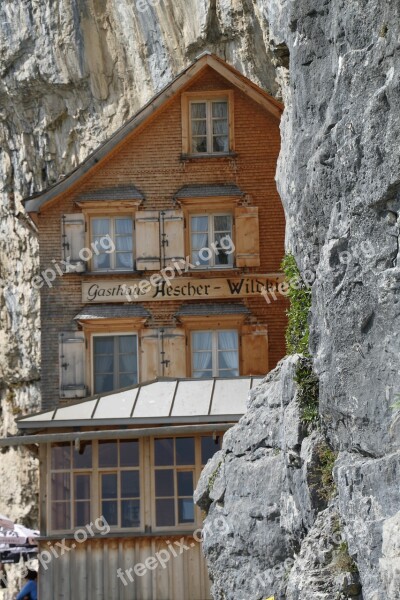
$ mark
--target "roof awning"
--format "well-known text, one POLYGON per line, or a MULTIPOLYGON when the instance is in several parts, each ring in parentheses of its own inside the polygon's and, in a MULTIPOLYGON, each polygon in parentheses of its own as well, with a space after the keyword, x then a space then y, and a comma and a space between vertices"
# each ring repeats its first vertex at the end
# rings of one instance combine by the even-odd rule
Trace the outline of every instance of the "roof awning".
POLYGON ((229 196, 236 196, 241 197, 245 195, 243 191, 234 184, 194 184, 192 185, 186 185, 179 189, 175 196, 176 199, 191 198, 220 197, 229 196))
POLYGON ((151 313, 140 304, 117 305, 104 305, 100 304, 96 305, 86 305, 81 310, 74 318, 74 320, 88 320, 105 319, 128 318, 147 318, 151 316, 151 313))
POLYGON ((86 400, 20 419, 17 426, 21 429, 76 427, 85 426, 94 427, 120 425, 145 425, 217 423, 237 421, 246 410, 246 403, 249 391, 261 381, 263 377, 236 377, 234 378, 187 379, 160 379, 116 392, 96 396, 86 400))
POLYGON ((183 304, 175 314, 175 316, 181 317, 190 316, 214 316, 237 315, 247 315, 251 314, 250 310, 244 305, 240 303, 205 303, 183 304))
POLYGON ((136 200, 144 201, 144 196, 135 186, 131 185, 129 186, 122 186, 105 188, 89 191, 77 197, 75 201, 78 203, 81 202, 113 201, 136 200))

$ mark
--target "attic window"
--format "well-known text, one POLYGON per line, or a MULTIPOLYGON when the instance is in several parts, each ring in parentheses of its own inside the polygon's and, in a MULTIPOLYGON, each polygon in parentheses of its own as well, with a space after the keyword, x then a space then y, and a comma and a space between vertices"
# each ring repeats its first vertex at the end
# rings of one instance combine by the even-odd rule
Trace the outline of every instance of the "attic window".
POLYGON ((191 93, 183 94, 182 107, 183 129, 183 153, 193 156, 221 155, 228 154, 233 150, 233 127, 232 123, 233 107, 233 92, 210 92, 205 96, 191 93))

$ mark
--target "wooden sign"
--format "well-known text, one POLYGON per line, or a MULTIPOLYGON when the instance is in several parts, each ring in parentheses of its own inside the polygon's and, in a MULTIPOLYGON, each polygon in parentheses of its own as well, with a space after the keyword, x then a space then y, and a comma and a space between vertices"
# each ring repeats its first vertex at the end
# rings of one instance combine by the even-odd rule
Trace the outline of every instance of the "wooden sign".
POLYGON ((283 280, 283 275, 279 274, 269 275, 247 275, 239 277, 211 278, 178 277, 168 280, 163 278, 159 275, 153 276, 148 279, 110 280, 99 280, 83 281, 82 286, 82 302, 87 303, 108 303, 113 302, 118 303, 172 300, 217 299, 229 299, 249 297, 267 293, 271 294, 280 293, 279 285, 283 280))

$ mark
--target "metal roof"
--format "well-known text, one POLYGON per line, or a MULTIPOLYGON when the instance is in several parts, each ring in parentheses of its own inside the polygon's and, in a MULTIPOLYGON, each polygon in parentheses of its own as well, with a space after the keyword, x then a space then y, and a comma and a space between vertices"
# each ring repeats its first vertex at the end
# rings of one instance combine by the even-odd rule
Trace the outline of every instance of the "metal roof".
POLYGON ((251 314, 249 309, 245 305, 237 303, 196 303, 192 304, 183 304, 175 314, 175 316, 207 316, 222 315, 251 314))
POLYGON ((98 201, 109 200, 107 201, 132 200, 144 200, 144 195, 133 185, 128 186, 124 186, 96 189, 80 195, 74 200, 77 202, 98 201))
POLYGON ((205 423, 238 421, 246 409, 246 403, 249 391, 261 381, 263 377, 236 377, 234 378, 185 379, 159 379, 119 391, 93 397, 83 401, 59 407, 53 410, 26 417, 17 421, 20 429, 73 427, 80 426, 133 425, 179 423, 205 423))
POLYGON ((191 185, 186 185, 179 189, 174 197, 177 199, 187 198, 229 196, 244 196, 244 192, 234 184, 195 184, 191 185))
POLYGON ((129 304, 120 306, 99 304, 97 305, 86 305, 81 310, 74 318, 74 320, 88 320, 105 319, 118 318, 141 317, 147 318, 151 316, 151 313, 140 304, 129 304))

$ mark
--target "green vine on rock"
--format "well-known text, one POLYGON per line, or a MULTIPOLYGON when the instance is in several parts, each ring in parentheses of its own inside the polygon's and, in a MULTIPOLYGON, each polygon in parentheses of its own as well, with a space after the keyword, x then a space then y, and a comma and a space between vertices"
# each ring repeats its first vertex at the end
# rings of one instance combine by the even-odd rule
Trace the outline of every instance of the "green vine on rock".
POLYGON ((286 333, 286 345, 288 354, 302 354, 296 369, 295 380, 298 387, 298 398, 303 424, 314 424, 318 421, 319 413, 319 382, 313 371, 311 358, 308 347, 309 341, 309 330, 308 319, 311 307, 312 294, 310 286, 303 280, 295 259, 292 254, 287 254, 283 260, 281 266, 288 284, 288 295, 290 306, 287 312, 288 322, 286 333))

